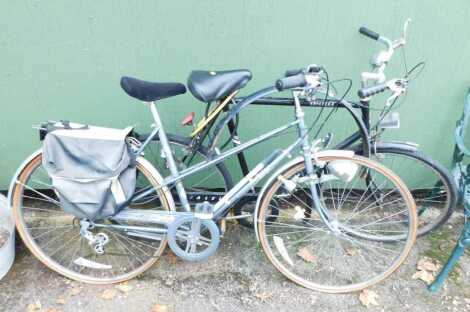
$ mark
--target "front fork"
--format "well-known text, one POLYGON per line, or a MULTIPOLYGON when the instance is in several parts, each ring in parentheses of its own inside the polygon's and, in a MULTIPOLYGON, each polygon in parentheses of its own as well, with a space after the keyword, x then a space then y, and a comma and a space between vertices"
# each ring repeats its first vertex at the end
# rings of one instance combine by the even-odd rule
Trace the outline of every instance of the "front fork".
MULTIPOLYGON (((311 145, 309 141, 308 133, 308 129, 305 124, 304 113, 301 107, 299 99, 300 91, 293 91, 293 94, 295 106, 295 112, 297 120, 299 121, 298 126, 299 136, 302 140, 301 146, 304 159, 307 177, 313 177, 316 175, 314 162, 312 160, 312 149, 311 145)), ((317 185, 315 182, 317 179, 309 179, 308 184, 312 198, 312 203, 318 212, 322 221, 326 224, 329 229, 334 232, 337 232, 337 229, 333 225, 331 221, 332 219, 328 211, 321 202, 318 192, 317 185)))

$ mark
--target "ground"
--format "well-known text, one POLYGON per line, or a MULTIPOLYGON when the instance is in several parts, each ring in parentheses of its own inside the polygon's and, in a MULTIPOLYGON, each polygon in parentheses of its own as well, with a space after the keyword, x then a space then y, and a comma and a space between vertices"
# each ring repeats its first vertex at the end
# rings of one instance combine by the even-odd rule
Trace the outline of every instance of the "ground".
POLYGON ((17 244, 17 257, 13 268, 0 283, 0 311, 7 311, 124 311, 193 311, 335 311, 470 311, 470 251, 461 258, 459 266, 436 295, 429 293, 424 282, 413 278, 419 260, 426 256, 432 261, 442 262, 447 258, 462 227, 463 217, 458 212, 450 222, 437 232, 419 240, 406 264, 384 282, 370 289, 378 294, 377 305, 364 306, 359 299, 359 294, 334 295, 319 293, 302 288, 287 280, 275 270, 265 258, 257 244, 254 232, 230 223, 218 253, 204 263, 186 263, 167 253, 156 265, 144 274, 126 284, 106 286, 97 286, 82 284, 64 278, 45 267, 30 254, 21 243, 17 244))

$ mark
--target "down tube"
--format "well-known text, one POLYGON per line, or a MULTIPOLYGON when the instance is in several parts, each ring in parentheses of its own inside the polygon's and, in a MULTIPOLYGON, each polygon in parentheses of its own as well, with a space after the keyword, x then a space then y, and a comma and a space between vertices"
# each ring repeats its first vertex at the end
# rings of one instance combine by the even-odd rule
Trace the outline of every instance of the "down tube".
POLYGON ((303 138, 299 138, 291 145, 285 149, 280 151, 278 149, 278 154, 275 152, 269 156, 263 161, 257 165, 241 180, 214 205, 214 215, 213 219, 216 220, 223 216, 231 207, 233 203, 240 199, 243 196, 255 185, 268 174, 272 172, 288 155, 303 142, 303 138), (274 160, 270 158, 274 156, 274 160))

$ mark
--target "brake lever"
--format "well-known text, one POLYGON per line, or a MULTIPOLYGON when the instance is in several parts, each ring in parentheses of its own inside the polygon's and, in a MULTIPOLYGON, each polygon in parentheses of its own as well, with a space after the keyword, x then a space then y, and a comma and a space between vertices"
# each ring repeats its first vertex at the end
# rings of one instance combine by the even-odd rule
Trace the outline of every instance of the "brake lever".
POLYGON ((410 23, 412 22, 412 20, 411 18, 407 18, 405 22, 403 27, 402 38, 400 38, 394 41, 393 44, 393 49, 395 49, 406 44, 408 28, 410 23))
POLYGON ((385 104, 386 107, 390 107, 393 103, 395 99, 402 95, 406 90, 407 82, 407 80, 403 79, 391 79, 393 80, 389 80, 386 84, 389 90, 392 91, 392 95, 388 98, 385 104))

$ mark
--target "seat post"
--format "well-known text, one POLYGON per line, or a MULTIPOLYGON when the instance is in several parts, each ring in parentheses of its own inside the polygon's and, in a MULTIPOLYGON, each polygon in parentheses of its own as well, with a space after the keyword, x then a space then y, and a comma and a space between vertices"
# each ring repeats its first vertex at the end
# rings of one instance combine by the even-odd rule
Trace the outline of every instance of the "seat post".
MULTIPOLYGON (((163 151, 165 155, 172 178, 177 178, 179 175, 178 169, 175 162, 172 151, 170 146, 157 109, 154 101, 149 102, 150 109, 155 123, 155 126, 158 130, 158 134, 163 151)), ((183 184, 181 181, 177 181, 175 184, 181 204, 185 210, 189 212, 191 210, 183 184)))

